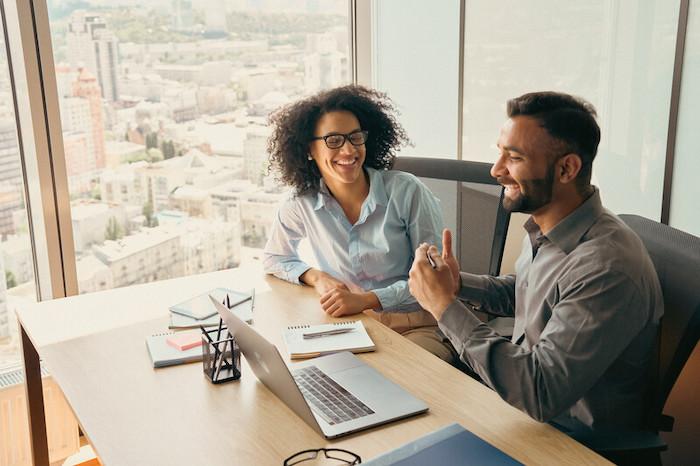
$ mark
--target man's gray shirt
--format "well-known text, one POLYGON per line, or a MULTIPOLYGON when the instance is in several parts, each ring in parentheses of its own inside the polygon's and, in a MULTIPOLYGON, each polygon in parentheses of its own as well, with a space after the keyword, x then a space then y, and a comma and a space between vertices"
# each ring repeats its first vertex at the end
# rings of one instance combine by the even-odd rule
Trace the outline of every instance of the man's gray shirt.
POLYGON ((516 274, 497 277, 461 274, 462 287, 457 300, 451 303, 439 321, 439 327, 448 337, 463 360, 506 401, 541 421, 549 421, 571 434, 593 434, 642 428, 646 389, 660 318, 663 313, 662 293, 653 265, 640 239, 616 216, 602 207, 598 190, 544 236, 531 217, 525 227, 529 234, 523 242, 523 250, 516 264, 516 274), (515 318, 514 334, 510 340, 499 335, 470 312, 469 307, 515 318))

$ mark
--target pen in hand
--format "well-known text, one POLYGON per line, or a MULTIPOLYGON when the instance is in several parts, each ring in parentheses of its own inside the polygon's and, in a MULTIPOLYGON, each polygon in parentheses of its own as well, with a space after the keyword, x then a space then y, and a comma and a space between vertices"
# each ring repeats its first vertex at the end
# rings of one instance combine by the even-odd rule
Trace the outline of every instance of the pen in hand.
POLYGON ((432 268, 435 269, 437 268, 437 265, 432 257, 428 251, 426 251, 426 255, 429 262, 432 268))
POLYGON ((351 332, 355 329, 351 328, 341 328, 337 329, 306 333, 303 334, 303 339, 310 339, 322 337, 327 336, 342 334, 351 332))

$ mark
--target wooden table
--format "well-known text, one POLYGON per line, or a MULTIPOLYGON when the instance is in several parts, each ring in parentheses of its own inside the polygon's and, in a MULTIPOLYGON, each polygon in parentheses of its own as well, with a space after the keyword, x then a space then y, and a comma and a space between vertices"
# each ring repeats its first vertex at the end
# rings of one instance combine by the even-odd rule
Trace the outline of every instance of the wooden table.
POLYGON ((331 441, 325 440, 299 418, 258 381, 244 361, 242 380, 214 386, 203 375, 201 362, 154 370, 146 349, 145 336, 168 329, 167 307, 218 286, 241 290, 256 289, 254 326, 285 353, 281 331, 288 325, 333 321, 322 312, 317 297, 311 288, 292 285, 263 274, 261 270, 247 267, 89 294, 40 303, 17 311, 22 330, 33 449, 36 464, 49 464, 37 353, 63 391, 85 434, 105 465, 281 465, 283 459, 300 450, 330 446, 352 450, 366 460, 454 421, 526 464, 609 464, 604 459, 547 424, 539 423, 501 400, 497 394, 367 316, 361 316, 378 350, 358 356, 429 405, 429 413, 331 441))

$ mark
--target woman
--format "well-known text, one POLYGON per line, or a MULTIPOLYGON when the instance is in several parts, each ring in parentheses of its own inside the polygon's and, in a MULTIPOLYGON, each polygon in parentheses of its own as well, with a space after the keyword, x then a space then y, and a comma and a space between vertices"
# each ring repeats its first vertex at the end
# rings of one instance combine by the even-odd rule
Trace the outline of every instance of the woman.
POLYGON ((326 91, 284 107, 269 118, 273 129, 268 146, 271 168, 277 169, 282 181, 294 188, 294 194, 280 206, 265 249, 264 265, 266 272, 293 283, 311 285, 319 292, 322 309, 334 318, 369 310, 376 311, 375 317, 443 359, 452 362, 455 358, 454 351, 437 327, 435 320, 419 306, 409 292, 407 281, 414 251, 421 243, 440 244, 443 224, 438 200, 414 175, 391 170, 397 149, 409 140, 394 116, 394 109, 389 99, 381 93, 359 86, 351 85, 326 91), (309 267, 297 254, 298 243, 307 237, 320 269, 309 267))

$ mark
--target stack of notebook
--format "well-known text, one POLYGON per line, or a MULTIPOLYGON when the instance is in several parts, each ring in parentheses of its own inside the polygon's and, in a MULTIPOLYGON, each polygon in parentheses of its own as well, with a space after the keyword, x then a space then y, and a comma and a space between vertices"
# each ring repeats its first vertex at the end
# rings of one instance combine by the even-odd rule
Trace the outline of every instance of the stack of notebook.
POLYGON ((201 331, 174 334, 173 332, 166 332, 149 336, 146 339, 146 343, 154 368, 158 368, 199 361, 203 358, 201 342, 201 331), (178 346, 178 341, 185 337, 192 337, 189 339, 193 342, 199 339, 200 344, 196 345, 191 344, 178 346))
POLYGON ((249 323, 253 321, 254 296, 254 290, 248 293, 236 291, 224 288, 216 288, 208 292, 177 304, 170 307, 170 317, 169 330, 198 329, 191 332, 167 332, 148 336, 146 340, 148 351, 155 368, 164 367, 202 360, 201 334, 200 327, 211 328, 219 325, 220 319, 216 309, 209 298, 211 296, 224 304, 241 319, 249 323))
POLYGON ((204 327, 213 327, 219 325, 219 317, 215 308, 209 299, 209 295, 228 306, 240 318, 249 323, 253 321, 254 290, 249 293, 240 292, 224 288, 216 288, 206 293, 170 307, 170 329, 184 329, 204 327))

